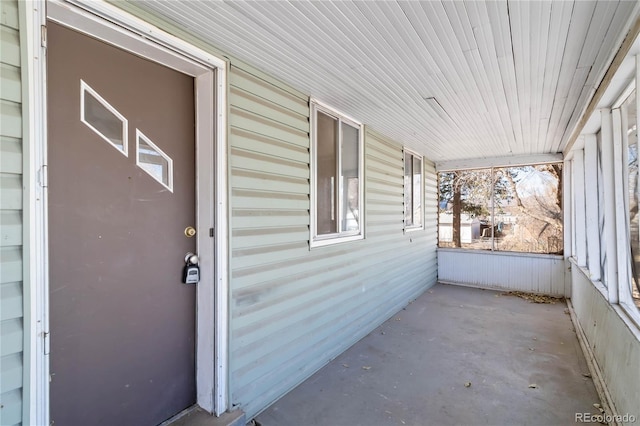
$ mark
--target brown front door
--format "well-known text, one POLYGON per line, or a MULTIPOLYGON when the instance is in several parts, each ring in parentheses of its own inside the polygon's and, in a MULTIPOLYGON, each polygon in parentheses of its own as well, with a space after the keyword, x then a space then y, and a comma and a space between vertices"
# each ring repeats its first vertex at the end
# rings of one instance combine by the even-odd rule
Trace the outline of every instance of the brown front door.
POLYGON ((195 286, 180 283, 186 252, 195 252, 195 238, 186 237, 185 228, 195 225, 194 82, 193 78, 51 22, 48 26, 48 133, 51 364, 51 418, 55 425, 154 425, 195 403, 195 286))

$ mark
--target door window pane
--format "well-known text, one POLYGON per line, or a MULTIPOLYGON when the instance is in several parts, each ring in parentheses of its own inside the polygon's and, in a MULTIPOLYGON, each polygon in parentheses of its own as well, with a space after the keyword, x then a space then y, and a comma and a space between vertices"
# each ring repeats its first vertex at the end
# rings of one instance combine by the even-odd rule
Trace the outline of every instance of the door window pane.
POLYGON ((86 83, 81 80, 81 121, 85 124, 99 136, 126 156, 128 155, 127 136, 127 120, 112 106, 86 83))
POLYGON ((137 165, 140 167, 152 177, 173 192, 173 176, 172 159, 168 156, 138 129, 136 130, 137 146, 137 165))

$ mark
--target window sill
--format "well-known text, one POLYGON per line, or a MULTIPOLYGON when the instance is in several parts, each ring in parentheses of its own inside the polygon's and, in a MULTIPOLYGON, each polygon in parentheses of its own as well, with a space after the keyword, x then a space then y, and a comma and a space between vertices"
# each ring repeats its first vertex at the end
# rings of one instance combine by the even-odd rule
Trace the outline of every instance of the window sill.
POLYGON ((362 234, 343 236, 337 236, 329 238, 315 240, 311 239, 310 242, 310 247, 311 249, 319 247, 334 245, 342 243, 355 241, 364 239, 364 235, 362 234))
POLYGON ((482 255, 510 256, 513 257, 534 257, 541 258, 564 259, 563 255, 552 254, 538 253, 516 252, 510 251, 496 251, 477 249, 461 248, 439 247, 436 250, 444 252, 453 252, 476 253, 482 255))
POLYGON ((629 329, 636 332, 638 340, 640 341, 640 311, 635 305, 631 306, 626 303, 622 302, 618 306, 621 311, 620 317, 623 317, 623 322, 626 318, 625 322, 629 329))
POLYGON ((405 227, 404 230, 405 233, 415 232, 416 231, 420 231, 424 230, 424 226, 417 226, 415 227, 405 227))

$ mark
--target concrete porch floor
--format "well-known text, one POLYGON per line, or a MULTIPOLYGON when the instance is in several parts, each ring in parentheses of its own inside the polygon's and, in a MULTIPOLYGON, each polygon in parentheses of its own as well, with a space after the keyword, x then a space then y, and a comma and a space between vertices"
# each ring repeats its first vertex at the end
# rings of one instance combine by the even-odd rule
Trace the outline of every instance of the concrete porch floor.
POLYGON ((578 341, 565 303, 537 304, 501 292, 438 284, 380 326, 310 378, 256 417, 254 424, 265 426, 490 425, 563 425, 575 423, 575 413, 600 414, 593 404, 600 402, 578 341))

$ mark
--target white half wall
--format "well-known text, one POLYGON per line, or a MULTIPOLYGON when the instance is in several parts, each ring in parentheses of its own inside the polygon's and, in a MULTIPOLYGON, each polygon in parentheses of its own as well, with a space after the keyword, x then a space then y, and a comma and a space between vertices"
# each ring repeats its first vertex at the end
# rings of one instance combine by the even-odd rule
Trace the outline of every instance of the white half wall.
POLYGON ((520 291, 557 296, 570 297, 570 286, 565 284, 565 261, 562 256, 519 253, 439 248, 438 253, 438 278, 439 282, 467 285, 480 288, 520 291))
POLYGON ((623 416, 629 414, 640 420, 640 332, 618 305, 611 305, 603 294, 604 288, 600 283, 593 283, 581 268, 572 263, 571 275, 572 289, 572 296, 571 300, 579 323, 585 334, 588 345, 598 367, 605 385, 609 393, 615 414, 623 416))

